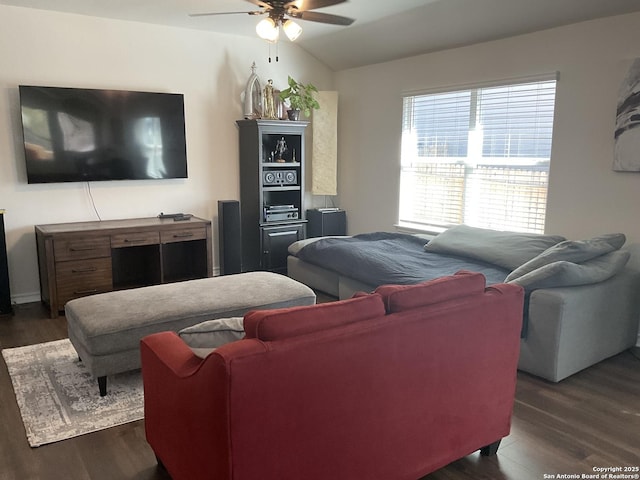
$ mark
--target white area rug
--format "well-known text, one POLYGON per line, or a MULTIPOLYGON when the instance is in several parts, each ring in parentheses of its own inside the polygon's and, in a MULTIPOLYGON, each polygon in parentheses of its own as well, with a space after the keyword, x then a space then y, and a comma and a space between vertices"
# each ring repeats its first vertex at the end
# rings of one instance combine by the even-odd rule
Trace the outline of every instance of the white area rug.
POLYGON ((33 447, 39 446, 134 421, 143 418, 143 392, 140 370, 108 377, 107 395, 100 398, 97 382, 79 360, 76 352, 68 339, 46 343, 1 350, 9 372, 29 443, 33 447))

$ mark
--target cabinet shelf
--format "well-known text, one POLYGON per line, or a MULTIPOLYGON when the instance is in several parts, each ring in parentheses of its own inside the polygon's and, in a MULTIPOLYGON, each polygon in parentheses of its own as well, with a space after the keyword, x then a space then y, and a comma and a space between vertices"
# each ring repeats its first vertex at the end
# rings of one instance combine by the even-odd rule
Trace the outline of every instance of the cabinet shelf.
POLYGON ((264 191, 267 192, 289 191, 299 191, 302 187, 293 185, 294 186, 274 186, 264 187, 264 191))
POLYGON ((302 163, 298 162, 264 162, 263 161, 262 166, 266 167, 285 168, 300 167, 302 163))
POLYGON ((260 222, 259 225, 261 227, 270 227, 283 225, 302 224, 306 224, 308 220, 293 219, 291 220, 282 220, 267 222, 260 222))

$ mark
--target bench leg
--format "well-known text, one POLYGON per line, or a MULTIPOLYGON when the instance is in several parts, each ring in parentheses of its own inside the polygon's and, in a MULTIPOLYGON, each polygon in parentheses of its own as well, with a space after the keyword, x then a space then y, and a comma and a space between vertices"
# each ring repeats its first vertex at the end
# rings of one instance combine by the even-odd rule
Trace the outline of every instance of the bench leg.
POLYGON ((157 465, 159 469, 165 472, 167 472, 166 468, 161 459, 156 455, 157 465))
POLYGON ((98 383, 100 395, 101 397, 106 396, 107 392, 107 378, 106 376, 102 376, 97 378, 98 382, 98 383))
POLYGON ((496 454, 500 444, 501 440, 501 439, 495 442, 480 449, 480 454, 483 456, 491 456, 496 454))

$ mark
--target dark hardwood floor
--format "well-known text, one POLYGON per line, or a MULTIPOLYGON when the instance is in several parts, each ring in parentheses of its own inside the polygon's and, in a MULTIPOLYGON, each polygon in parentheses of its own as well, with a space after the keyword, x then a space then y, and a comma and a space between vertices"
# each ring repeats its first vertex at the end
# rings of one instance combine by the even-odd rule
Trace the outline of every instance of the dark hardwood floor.
MULTIPOLYGON (((640 359, 627 351, 575 375, 558 384, 553 384, 523 373, 519 373, 511 434, 503 440, 497 455, 493 457, 482 457, 476 452, 426 476, 423 480, 538 480, 560 474, 593 474, 596 467, 637 467, 640 463, 640 359)), ((169 479, 167 475, 156 467, 155 456, 145 441, 143 420, 33 449, 28 445, 6 366, 2 359, 0 367, 0 480, 63 479, 68 480, 169 479)), ((17 305, 15 315, 0 317, 0 348, 8 348, 66 338, 66 322, 64 317, 49 319, 46 310, 39 304, 17 305)))

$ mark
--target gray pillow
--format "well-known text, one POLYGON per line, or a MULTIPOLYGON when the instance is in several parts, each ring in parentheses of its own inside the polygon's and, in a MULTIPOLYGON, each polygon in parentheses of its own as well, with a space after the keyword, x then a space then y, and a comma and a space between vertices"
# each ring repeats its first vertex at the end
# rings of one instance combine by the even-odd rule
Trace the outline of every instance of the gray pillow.
POLYGON ((619 249, 626 243, 626 238, 625 234, 621 233, 612 233, 610 234, 605 234, 595 237, 594 236, 594 240, 601 240, 606 242, 613 246, 615 250, 619 249))
POLYGON ((619 249, 624 243, 626 239, 625 234, 608 234, 581 241, 563 241, 549 248, 536 257, 512 271, 506 278, 507 282, 518 278, 543 266, 559 261, 566 261, 574 263, 581 263, 611 252, 619 249))
POLYGON ((566 239, 562 236, 500 231, 460 225, 450 228, 438 235, 423 247, 426 251, 471 258, 497 265, 512 271, 538 255, 550 247, 566 239))
POLYGON ((232 317, 210 320, 206 321, 184 329, 180 330, 178 334, 197 356, 203 358, 220 346, 244 338, 245 333, 243 323, 243 317, 232 317))
POLYGON ((543 266, 509 282, 523 286, 528 291, 540 288, 547 288, 584 285, 600 282, 608 279, 623 269, 629 259, 630 255, 628 251, 617 250, 580 264, 573 263, 568 261, 557 261, 543 266))

